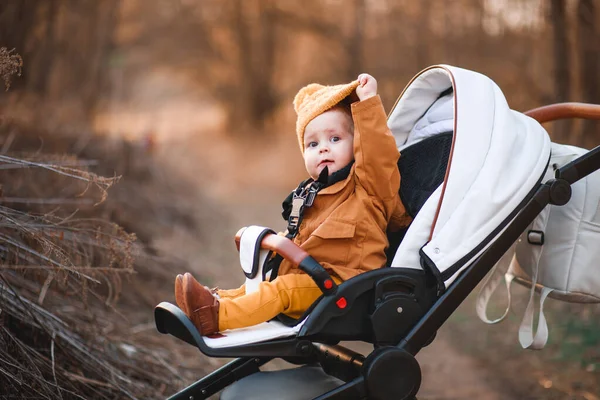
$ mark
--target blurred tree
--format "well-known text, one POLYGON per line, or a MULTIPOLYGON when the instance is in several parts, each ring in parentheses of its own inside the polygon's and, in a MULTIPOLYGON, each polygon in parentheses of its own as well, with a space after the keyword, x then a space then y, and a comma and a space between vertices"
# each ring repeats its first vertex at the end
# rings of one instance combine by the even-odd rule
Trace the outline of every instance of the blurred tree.
MULTIPOLYGON (((584 102, 600 104, 600 95, 599 62, 600 38, 595 28, 596 20, 595 0, 579 0, 577 6, 577 28, 579 65, 580 69, 579 76, 581 84, 582 98, 584 102)), ((581 137, 576 141, 587 146, 594 146, 598 145, 598 122, 591 120, 584 120, 582 124, 581 137)))
MULTIPOLYGON (((307 0, 296 2, 269 0, 109 0, 90 2, 71 0, 2 0, 0 4, 0 46, 17 49, 25 61, 24 77, 14 82, 16 89, 36 94, 52 105, 70 103, 84 110, 83 115, 93 116, 101 101, 108 100, 116 110, 125 105, 137 108, 136 100, 149 93, 145 89, 149 81, 171 74, 172 81, 183 82, 171 94, 182 90, 221 106, 228 121, 228 132, 246 134, 273 130, 278 112, 291 110, 291 99, 298 88, 310 81, 333 83, 354 79, 359 72, 366 71, 378 77, 384 104, 390 105, 413 75, 428 65, 446 63, 483 72, 498 83, 515 109, 524 109, 550 102, 572 100, 574 89, 582 88, 584 100, 598 102, 598 34, 594 26, 595 2, 591 0, 536 2, 532 0, 457 0, 452 2, 396 0, 307 0), (577 25, 569 19, 571 9, 577 9, 577 25), (578 37, 576 51, 570 51, 568 43, 578 37), (571 88, 573 78, 583 83, 571 88)), ((158 98, 170 90, 161 85, 151 93, 158 98)), ((565 140, 569 127, 556 130, 556 139, 565 140)))
MULTIPOLYGON (((417 34, 421 41, 426 42, 428 41, 429 31, 429 9, 431 5, 431 0, 422 0, 417 8, 417 13, 413 29, 418 32, 417 34)), ((418 69, 422 69, 426 67, 429 60, 428 51, 428 46, 418 45, 414 46, 415 57, 415 61, 418 69)))
MULTIPOLYGON (((203 79, 204 85, 229 114, 229 132, 246 134, 250 130, 256 134, 263 131, 266 123, 285 98, 289 103, 298 86, 284 88, 277 76, 285 75, 285 70, 293 61, 289 56, 296 48, 286 38, 293 37, 299 42, 306 36, 314 35, 331 47, 331 52, 341 51, 344 57, 336 60, 338 81, 340 70, 345 79, 355 79, 363 64, 362 46, 364 33, 363 21, 366 13, 365 0, 354 0, 351 7, 339 7, 344 15, 352 16, 350 29, 347 33, 325 12, 323 2, 316 0, 307 1, 302 4, 281 3, 270 0, 232 0, 225 3, 219 3, 220 20, 216 21, 211 13, 199 14, 193 11, 199 7, 200 3, 189 2, 183 5, 178 15, 179 28, 184 32, 194 31, 202 26, 204 34, 196 47, 210 49, 204 52, 202 63, 196 66, 197 74, 209 79, 203 79)), ((217 8, 216 3, 203 2, 202 7, 217 8)), ((169 49, 178 53, 177 59, 181 56, 181 49, 169 49)), ((164 61, 173 61, 168 56, 164 61)), ((182 47, 187 46, 182 39, 182 47)))
POLYGON ((352 8, 353 17, 352 20, 353 21, 350 35, 344 44, 348 55, 347 69, 346 76, 344 80, 349 81, 355 80, 359 73, 363 72, 364 66, 363 56, 364 36, 364 28, 365 22, 368 18, 368 11, 365 4, 365 0, 354 0, 352 8))
MULTIPOLYGON (((3 0, 0 4, 0 46, 10 49, 16 49, 28 62, 31 51, 26 48, 30 38, 34 33, 34 29, 37 16, 43 6, 42 1, 38 0, 3 0)), ((26 71, 23 78, 13 83, 13 91, 24 85, 29 76, 29 72, 26 71)), ((54 0, 48 1, 53 3, 54 0)))
POLYGON ((273 82, 277 41, 276 30, 276 16, 273 11, 273 2, 269 0, 259 0, 254 3, 244 0, 235 0, 233 24, 237 45, 238 57, 239 84, 240 93, 233 98, 235 111, 242 111, 234 117, 234 121, 246 121, 250 123, 251 127, 262 130, 264 121, 273 111, 278 104, 277 92, 273 82), (248 9, 254 5, 253 11, 248 9))
MULTIPOLYGON (((566 0, 551 0, 550 5, 550 20, 553 31, 554 69, 555 102, 564 102, 570 100, 570 82, 568 41, 567 32, 566 4, 566 0)), ((572 125, 571 120, 562 120, 554 123, 553 141, 557 141, 564 142, 570 133, 572 125)))
POLYGON ((71 0, 5 0, 0 3, 0 43, 4 46, 15 49, 23 56, 24 62, 23 79, 15 81, 14 89, 32 93, 49 102, 62 102, 70 99, 82 106, 83 113, 89 118, 94 114, 99 92, 106 89, 105 68, 109 54, 112 49, 112 35, 116 24, 117 0, 109 0, 86 2, 71 0))

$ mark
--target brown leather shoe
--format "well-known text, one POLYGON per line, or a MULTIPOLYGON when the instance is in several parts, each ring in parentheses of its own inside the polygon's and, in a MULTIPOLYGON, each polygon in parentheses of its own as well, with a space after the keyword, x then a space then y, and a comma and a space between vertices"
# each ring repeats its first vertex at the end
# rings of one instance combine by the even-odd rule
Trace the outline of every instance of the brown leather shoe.
POLYGON ((183 275, 179 274, 176 276, 175 283, 175 298, 177 306, 185 313, 188 314, 188 310, 187 305, 185 302, 185 298, 183 294, 183 275))
POLYGON ((205 336, 213 334, 219 331, 218 326, 219 301, 211 294, 210 290, 196 281, 190 273, 185 273, 182 279, 182 290, 183 294, 182 301, 186 308, 185 312, 201 334, 205 336))

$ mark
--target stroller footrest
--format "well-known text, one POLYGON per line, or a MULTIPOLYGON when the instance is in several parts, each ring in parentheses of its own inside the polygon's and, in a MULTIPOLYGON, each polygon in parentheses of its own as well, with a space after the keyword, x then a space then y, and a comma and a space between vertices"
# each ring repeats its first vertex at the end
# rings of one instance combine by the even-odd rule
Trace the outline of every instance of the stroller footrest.
POLYGON ((176 306, 167 302, 163 302, 155 307, 155 322, 158 331, 164 334, 169 334, 199 348, 203 354, 214 357, 226 357, 230 358, 239 357, 301 357, 310 356, 312 352, 312 342, 295 337, 301 326, 288 328, 279 323, 273 323, 265 329, 258 326, 243 329, 237 334, 232 331, 226 331, 215 337, 205 337, 201 335, 184 312, 176 306), (248 340, 250 330, 255 331, 248 340), (232 339, 225 335, 231 335, 232 339), (220 339, 225 341, 219 343, 220 339))

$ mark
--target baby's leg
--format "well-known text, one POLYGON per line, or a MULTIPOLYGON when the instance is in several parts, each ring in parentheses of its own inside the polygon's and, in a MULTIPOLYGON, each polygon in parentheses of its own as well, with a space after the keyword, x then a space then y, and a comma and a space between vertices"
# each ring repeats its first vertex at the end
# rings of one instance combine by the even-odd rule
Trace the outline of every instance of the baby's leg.
POLYGON ((245 295, 245 285, 244 283, 241 287, 234 289, 216 289, 215 291, 217 295, 218 295, 220 299, 229 298, 236 298, 245 295))
POLYGON ((291 274, 279 276, 273 282, 260 282, 257 291, 235 298, 224 298, 220 300, 219 317, 219 330, 233 329, 255 325, 269 320, 281 313, 293 316, 300 316, 323 293, 308 275, 303 274, 291 274))

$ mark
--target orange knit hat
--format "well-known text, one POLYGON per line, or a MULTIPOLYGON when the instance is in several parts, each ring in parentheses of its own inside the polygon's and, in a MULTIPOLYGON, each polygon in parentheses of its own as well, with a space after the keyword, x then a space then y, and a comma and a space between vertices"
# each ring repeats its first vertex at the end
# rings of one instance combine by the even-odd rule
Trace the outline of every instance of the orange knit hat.
POLYGON ((359 84, 358 80, 347 84, 331 86, 326 86, 314 83, 303 87, 296 95, 293 102, 295 110, 297 114, 296 131, 299 143, 302 153, 304 153, 304 134, 306 126, 317 116, 332 108, 354 93, 359 84))

